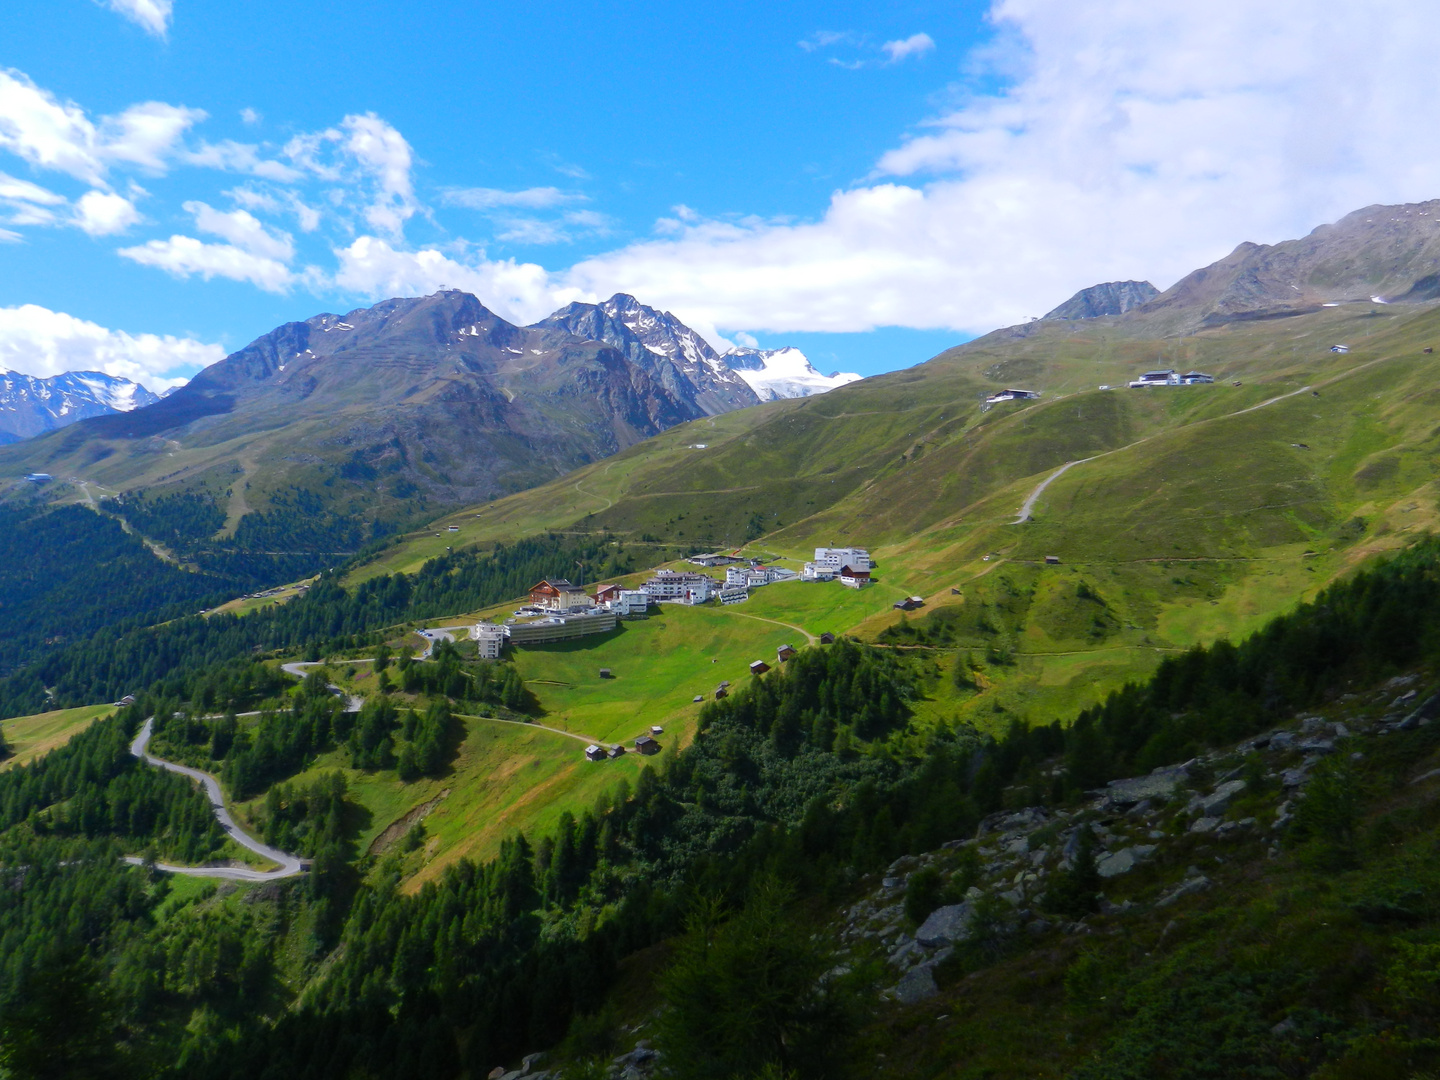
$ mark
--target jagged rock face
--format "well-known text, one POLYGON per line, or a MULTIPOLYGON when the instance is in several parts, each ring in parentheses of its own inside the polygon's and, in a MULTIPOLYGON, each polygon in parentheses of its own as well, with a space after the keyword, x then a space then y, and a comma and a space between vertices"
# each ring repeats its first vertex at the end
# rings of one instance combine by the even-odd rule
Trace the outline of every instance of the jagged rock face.
POLYGON ((667 312, 658 312, 626 294, 617 294, 601 304, 571 303, 530 328, 537 330, 561 330, 576 336, 613 345, 632 363, 648 373, 676 399, 696 408, 704 415, 716 415, 758 403, 761 399, 701 336, 667 312))
POLYGON ((1161 293, 1149 281, 1128 281, 1103 283, 1081 290, 1068 300, 1045 315, 1044 319, 1082 319, 1123 314, 1153 299, 1161 293))
POLYGON ((85 418, 120 412, 127 412, 157 402, 159 398, 143 386, 130 380, 92 371, 66 372, 46 379, 9 371, 0 371, 0 443, 13 442, 65 426, 85 418))

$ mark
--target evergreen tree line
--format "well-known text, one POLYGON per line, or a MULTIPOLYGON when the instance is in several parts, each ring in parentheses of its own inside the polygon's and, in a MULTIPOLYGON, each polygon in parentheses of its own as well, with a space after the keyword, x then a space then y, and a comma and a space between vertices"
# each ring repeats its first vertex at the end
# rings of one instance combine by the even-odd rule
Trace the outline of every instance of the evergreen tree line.
POLYGON ((1067 789, 1072 795, 1114 779, 1185 760, 1206 747, 1228 743, 1262 731, 1297 711, 1336 697, 1349 685, 1369 685, 1393 672, 1408 670, 1440 656, 1440 539, 1427 538, 1380 564, 1326 588, 1316 598, 1279 617, 1239 644, 1221 641, 1164 660, 1147 683, 1128 685, 1097 706, 1083 711, 1065 731, 1067 789))
MULTIPOLYGON (((0 507, 0 650, 0 674, 8 675, 55 651, 84 650, 96 627, 114 626, 124 631, 189 614, 218 601, 227 583, 186 572, 157 559, 137 536, 126 534, 116 521, 75 505, 51 509, 47 507, 0 507)), ((42 684, 39 695, 28 694, 33 707, 8 716, 37 711, 46 704, 42 684)))
MULTIPOLYGON (((237 798, 247 799, 306 768, 316 755, 341 747, 349 754, 351 767, 366 770, 396 768, 401 779, 408 782, 441 771, 453 753, 461 732, 450 699, 437 695, 424 710, 400 709, 387 694, 371 695, 356 714, 346 713, 319 673, 311 672, 284 708, 263 710, 255 723, 241 726, 233 712, 215 718, 196 714, 193 701, 184 709, 176 698, 143 696, 135 708, 155 717, 153 750, 157 755, 217 773, 237 798)), ((466 699, 499 705, 516 697, 509 690, 523 685, 510 665, 485 661, 462 664, 452 647, 449 655, 466 699)), ((440 684, 448 682, 443 665, 417 662, 408 663, 409 670, 441 669, 440 684)), ((189 690, 212 685, 202 676, 189 690)))
MULTIPOLYGON (((417 662, 407 649, 402 649, 396 665, 399 677, 398 686, 405 693, 447 697, 455 701, 495 705, 517 713, 531 711, 537 704, 512 664, 487 661, 465 663, 452 642, 440 642, 433 648, 431 662, 417 662)), ((377 670, 384 673, 388 665, 377 662, 377 670)), ((380 683, 382 687, 390 685, 387 674, 380 683)))
POLYGON ((343 773, 330 771, 307 784, 277 784, 267 791, 262 821, 262 835, 267 843, 282 850, 312 856, 327 845, 343 843, 349 830, 346 806, 347 784, 343 773))
POLYGON ((149 538, 168 545, 188 545, 211 536, 224 525, 227 515, 210 493, 190 491, 159 495, 136 491, 121 494, 114 498, 103 499, 99 505, 102 511, 125 519, 134 528, 149 538))
MULTIPOLYGON (((661 769, 645 768, 632 790, 622 786, 533 847, 521 836, 506 842, 498 859, 482 865, 461 861, 412 897, 399 891, 399 862, 388 863, 378 882, 348 894, 337 885, 312 902, 327 905, 340 947, 304 1003, 271 1025, 251 1015, 190 1066, 192 1076, 334 1076, 359 1067, 394 1077, 447 1075, 492 1064, 557 1040, 573 1017, 599 1007, 622 957, 679 932, 702 896, 731 911, 768 875, 791 882, 802 898, 832 897, 891 860, 972 833, 982 815, 1003 808, 1072 800, 1088 788, 1265 728, 1314 702, 1437 658, 1436 616, 1440 601, 1440 544, 1429 542, 1332 588, 1236 647, 1222 643, 1167 661, 1145 685, 1126 687, 1072 725, 1014 726, 997 740, 962 727, 938 727, 925 741, 902 734, 914 680, 907 660, 849 643, 800 653, 792 662, 706 709, 696 742, 661 769), (887 700, 869 722, 880 730, 869 742, 855 728, 866 704, 887 700)), ((674 1008, 689 1000, 715 1010, 754 990, 741 966, 723 998, 714 1000, 697 979, 676 981, 674 1008)), ((813 1067, 774 1050, 760 1056, 808 1076, 813 1067)), ((1085 897, 1055 897, 1056 904, 1084 904, 1085 897)), ((736 957, 748 955, 731 934, 736 957)))
POLYGON ((145 842, 179 861, 198 862, 212 855, 225 839, 203 795, 186 778, 143 764, 128 751, 130 742, 141 721, 140 713, 131 707, 110 720, 97 723, 35 762, 0 774, 0 833, 23 824, 34 833, 92 837, 112 836, 145 842))
MULTIPOLYGON (((579 949, 577 913, 611 911, 583 941, 606 953, 576 981, 547 989, 580 1009, 626 953, 677 932, 698 895, 739 900, 766 873, 795 883, 802 896, 836 895, 856 878, 893 860, 972 833, 982 816, 998 809, 1073 800, 1090 787, 1266 727, 1351 684, 1364 685, 1440 654, 1434 628, 1440 602, 1440 545, 1429 543, 1334 587, 1238 646, 1222 643, 1167 661, 1148 683, 1118 692, 1074 725, 1014 726, 998 740, 961 728, 937 731, 910 756, 835 734, 827 751, 812 741, 827 703, 891 665, 892 696, 904 702, 906 669, 894 657, 848 644, 817 660, 811 652, 706 711, 701 735, 666 770, 645 770, 633 791, 622 790, 540 842, 531 856, 518 838, 499 862, 483 868, 462 864, 417 897, 363 892, 345 932, 346 958, 318 1000, 315 1017, 291 1016, 284 1023, 333 1038, 325 1053, 376 1054, 407 1076, 400 1049, 429 1041, 444 1060, 479 1066, 544 1042, 558 1028, 534 1019, 535 985, 524 962, 480 974, 467 965, 499 948, 497 939, 466 938, 467 921, 504 910, 515 916, 512 931, 538 917, 556 948, 579 949), (505 996, 511 1027, 493 1032, 483 1022, 489 995, 505 996), (361 1033, 383 1008, 397 1018, 383 1035, 361 1033), (478 896, 473 881, 521 883, 478 896), (519 908, 504 909, 500 895, 525 897, 519 908), (1066 766, 1054 779, 1040 766, 1058 760, 1066 766)), ((1074 881, 1057 881, 1051 907, 1082 912, 1093 900, 1092 859, 1082 858, 1074 881)), ((264 1061, 305 1076, 302 1059, 282 1056, 264 1061)), ((311 1067, 323 1051, 305 1046, 311 1067)))
MULTIPOLYGON (((89 599, 79 606, 91 616, 74 622, 88 632, 86 640, 55 649, 0 681, 0 716, 28 715, 46 708, 114 700, 167 679, 264 651, 303 648, 314 654, 377 643, 376 630, 402 622, 475 609, 521 595, 536 580, 581 561, 592 579, 633 571, 633 556, 605 541, 546 535, 483 551, 467 550, 430 560, 416 574, 379 575, 347 591, 333 574, 323 575, 302 597, 243 615, 181 616, 171 607, 160 612, 171 622, 143 627, 120 621, 120 613, 97 612, 89 599)), ((0 566, 27 566, 31 541, 18 546, 11 561, 0 560, 0 566)), ((91 551, 71 550, 64 565, 72 569, 94 557, 91 551)), ((17 623, 36 614, 24 603, 15 608, 17 623)), ((114 587, 122 592, 135 588, 134 575, 114 587)), ((202 578, 173 571, 190 584, 202 578)), ((100 519, 84 510, 75 510, 90 522, 100 519)), ((122 537, 117 524, 106 522, 122 537)), ((148 591, 142 576, 140 592, 148 591)))

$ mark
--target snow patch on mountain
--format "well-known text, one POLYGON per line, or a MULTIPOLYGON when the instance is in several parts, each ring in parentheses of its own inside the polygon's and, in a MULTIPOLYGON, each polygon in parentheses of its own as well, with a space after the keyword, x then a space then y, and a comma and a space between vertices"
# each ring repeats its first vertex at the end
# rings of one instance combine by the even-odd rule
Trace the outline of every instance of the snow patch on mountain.
POLYGON ((49 431, 89 417, 129 411, 157 402, 161 399, 142 385, 126 379, 94 371, 65 372, 46 379, 0 368, 0 443, 13 442, 49 431))
POLYGON ((827 376, 815 369, 803 352, 793 347, 770 350, 737 347, 727 351, 721 357, 751 388, 762 401, 813 396, 861 379, 859 374, 837 372, 827 376))
POLYGON ((759 403, 758 399, 744 380, 727 366, 704 338, 670 313, 648 307, 629 294, 618 293, 600 304, 571 303, 535 325, 533 329, 561 329, 580 337, 612 345, 696 415, 716 415, 759 403))

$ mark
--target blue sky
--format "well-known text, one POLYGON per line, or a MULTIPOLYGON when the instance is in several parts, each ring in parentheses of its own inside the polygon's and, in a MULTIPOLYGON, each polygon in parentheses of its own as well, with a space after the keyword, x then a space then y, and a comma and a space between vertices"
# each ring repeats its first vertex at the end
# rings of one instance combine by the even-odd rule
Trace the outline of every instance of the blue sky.
POLYGON ((1041 314, 1080 287, 1109 278, 1148 277, 1161 287, 1246 240, 1278 241, 1366 203, 1440 196, 1434 118, 1414 115, 1437 17, 1412 3, 1309 3, 1177 5, 1075 0, 1001 0, 997 3, 524 5, 63 0, 41 5, 4 1, 0 61, 0 292, 0 365, 41 374, 86 365, 158 381, 181 376, 283 321, 450 285, 469 289, 505 317, 528 322, 567 302, 626 291, 677 314, 716 342, 797 343, 822 368, 873 373, 915 363, 974 334, 1041 314))

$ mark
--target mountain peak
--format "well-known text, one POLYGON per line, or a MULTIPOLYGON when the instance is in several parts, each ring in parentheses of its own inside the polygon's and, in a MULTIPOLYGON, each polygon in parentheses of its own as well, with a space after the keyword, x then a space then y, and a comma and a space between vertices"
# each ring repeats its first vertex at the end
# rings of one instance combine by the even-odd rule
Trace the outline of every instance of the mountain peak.
POLYGON ((679 399, 689 402, 706 415, 716 415, 755 404, 759 401, 746 382, 730 369, 705 339, 668 312, 660 312, 643 304, 630 294, 617 293, 600 304, 574 302, 533 325, 532 329, 560 329, 579 337, 611 344, 679 399))
POLYGON ((859 380, 859 374, 837 372, 827 377, 815 369, 803 352, 794 346, 770 350, 736 347, 723 354, 722 359, 744 379, 761 401, 813 396, 859 380))
POLYGON ((1046 314, 1044 319, 1082 319, 1123 314, 1146 303, 1160 294, 1159 290, 1148 281, 1129 280, 1102 283, 1081 290, 1065 302, 1046 314))
POLYGON ((127 379, 95 371, 70 371, 46 379, 0 368, 0 443, 14 442, 68 425, 82 419, 115 413, 125 413, 156 402, 161 399, 142 385, 127 379))

